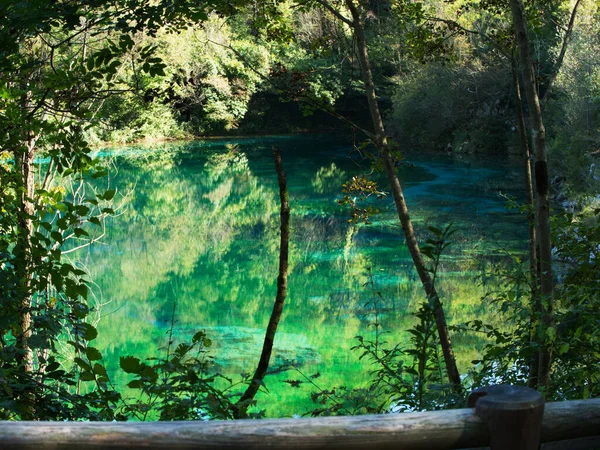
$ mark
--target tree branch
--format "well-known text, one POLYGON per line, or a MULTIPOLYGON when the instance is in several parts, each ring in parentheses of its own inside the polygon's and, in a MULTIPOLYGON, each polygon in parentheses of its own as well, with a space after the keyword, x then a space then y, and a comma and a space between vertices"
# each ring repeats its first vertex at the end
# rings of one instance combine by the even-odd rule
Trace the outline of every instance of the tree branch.
POLYGON ((337 18, 343 22, 344 23, 351 27, 354 27, 354 22, 343 15, 330 4, 325 0, 315 0, 315 1, 326 9, 337 18))
POLYGON ((572 10, 570 18, 563 40, 560 53, 553 71, 548 82, 547 88, 542 97, 542 105, 545 105, 548 94, 553 86, 559 72, 563 63, 567 48, 569 42, 571 37, 577 12, 579 6, 582 0, 577 0, 572 10))
POLYGON ((508 59, 512 56, 497 42, 486 34, 478 31, 469 29, 464 27, 457 22, 453 20, 429 16, 425 19, 434 22, 440 22, 445 24, 449 26, 449 28, 455 28, 466 33, 476 35, 491 43, 500 53, 508 59))

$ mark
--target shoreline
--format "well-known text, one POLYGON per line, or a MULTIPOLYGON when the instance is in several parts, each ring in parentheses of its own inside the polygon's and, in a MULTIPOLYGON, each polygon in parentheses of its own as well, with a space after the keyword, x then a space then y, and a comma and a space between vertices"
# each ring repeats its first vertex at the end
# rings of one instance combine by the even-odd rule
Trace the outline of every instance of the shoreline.
POLYGON ((318 135, 323 134, 340 135, 345 132, 338 130, 303 130, 301 131, 274 133, 240 134, 206 135, 201 135, 178 138, 169 138, 143 139, 127 142, 117 142, 105 141, 95 144, 88 145, 92 149, 118 147, 129 147, 139 145, 149 145, 164 144, 180 142, 190 142, 204 140, 242 139, 264 138, 275 137, 290 137, 306 135, 318 135))

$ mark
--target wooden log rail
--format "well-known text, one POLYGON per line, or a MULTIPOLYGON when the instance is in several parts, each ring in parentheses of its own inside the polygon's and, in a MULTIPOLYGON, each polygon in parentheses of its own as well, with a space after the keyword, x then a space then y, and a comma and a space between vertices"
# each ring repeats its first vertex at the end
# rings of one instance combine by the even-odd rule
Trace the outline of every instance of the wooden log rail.
MULTIPOLYGON (((475 408, 414 413, 341 417, 192 422, 14 422, 0 422, 0 449, 131 449, 135 448, 154 449, 286 449, 382 449, 413 450, 459 449, 490 446, 490 428, 485 420, 478 416, 475 408)), ((554 442, 600 435, 600 399, 546 403, 541 426, 541 442, 554 442)), ((559 448, 576 448, 568 445, 559 448)))

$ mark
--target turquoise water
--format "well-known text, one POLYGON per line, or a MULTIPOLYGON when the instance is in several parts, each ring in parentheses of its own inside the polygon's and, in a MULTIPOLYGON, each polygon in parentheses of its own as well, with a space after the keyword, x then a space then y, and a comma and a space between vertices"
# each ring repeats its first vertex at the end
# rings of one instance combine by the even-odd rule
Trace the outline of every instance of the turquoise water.
MULTIPOLYGON (((413 313, 424 296, 411 262, 390 196, 372 204, 380 210, 369 225, 348 223, 349 211, 338 204, 342 182, 369 168, 352 153, 350 140, 331 136, 309 136, 210 140, 187 143, 103 150, 97 154, 111 167, 110 187, 116 189, 116 216, 109 219, 102 242, 69 255, 90 271, 98 306, 99 346, 106 358, 109 372, 115 374, 120 356, 154 357, 164 349, 174 307, 176 339, 187 339, 203 328, 213 341, 212 352, 217 369, 230 375, 253 371, 258 360, 263 337, 275 297, 279 238, 279 204, 277 180, 270 151, 272 144, 281 147, 288 182, 292 219, 288 296, 275 343, 272 365, 294 362, 303 374, 320 373, 319 387, 359 386, 368 381, 370 366, 351 350, 357 335, 373 335, 373 289, 368 283, 370 273, 376 290, 382 293, 383 302, 378 311, 389 342, 407 343, 413 313)), ((483 260, 502 251, 523 252, 527 230, 523 217, 506 211, 502 193, 522 198, 520 163, 506 158, 472 158, 423 153, 406 155, 406 164, 398 168, 417 233, 422 239, 428 225, 443 227, 452 222, 458 231, 442 264, 440 287, 449 322, 454 325, 487 313, 481 305, 482 291, 477 282, 483 260)), ((265 409, 268 416, 281 417, 304 413, 311 407, 310 388, 292 389, 282 380, 299 377, 299 373, 271 375, 265 379, 268 391, 258 394, 259 409, 265 409)), ((476 356, 480 342, 472 336, 453 336, 459 364, 463 371, 476 356)), ((128 380, 122 375, 115 375, 115 382, 122 385, 128 380)))

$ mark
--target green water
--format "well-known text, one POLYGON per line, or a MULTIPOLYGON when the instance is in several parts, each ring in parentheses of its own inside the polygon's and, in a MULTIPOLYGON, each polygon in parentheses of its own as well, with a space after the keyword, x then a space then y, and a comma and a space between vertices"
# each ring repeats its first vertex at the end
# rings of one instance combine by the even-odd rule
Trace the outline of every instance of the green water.
MULTIPOLYGON (((360 171, 359 161, 348 157, 351 147, 348 139, 316 136, 216 140, 102 151, 98 155, 111 163, 110 186, 117 189, 118 216, 108 220, 103 242, 69 255, 91 272, 98 309, 99 346, 116 383, 124 385, 128 379, 117 371, 119 356, 134 355, 144 358, 158 355, 164 348, 174 306, 176 339, 189 339, 196 331, 204 328, 213 341, 212 353, 218 370, 231 375, 254 370, 275 296, 278 265, 279 215, 278 187, 270 149, 273 144, 280 146, 288 179, 292 225, 288 296, 275 343, 272 365, 293 361, 307 376, 319 371, 318 385, 323 388, 363 385, 368 379, 370 366, 349 348, 356 345, 355 336, 373 337, 373 289, 365 284, 371 271, 374 286, 385 300, 379 311, 388 342, 408 342, 407 328, 412 325, 412 313, 424 297, 405 246, 391 197, 374 203, 381 211, 369 226, 348 224, 349 212, 337 204, 343 182, 360 171)), ((398 168, 417 233, 422 235, 427 225, 444 226, 452 221, 458 230, 454 243, 443 263, 440 287, 449 322, 454 325, 487 314, 480 301, 482 291, 475 280, 481 270, 482 256, 503 250, 522 251, 525 247, 526 227, 521 216, 506 212, 500 192, 520 197, 522 184, 518 162, 501 158, 471 159, 429 154, 407 154, 408 165, 398 168)), ((267 392, 260 393, 257 400, 268 416, 281 417, 302 414, 311 408, 310 388, 292 389, 282 380, 300 377, 298 373, 286 372, 266 378, 267 392)), ((476 356, 480 341, 472 335, 455 335, 454 342, 460 368, 464 371, 476 356)))

